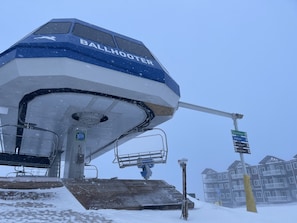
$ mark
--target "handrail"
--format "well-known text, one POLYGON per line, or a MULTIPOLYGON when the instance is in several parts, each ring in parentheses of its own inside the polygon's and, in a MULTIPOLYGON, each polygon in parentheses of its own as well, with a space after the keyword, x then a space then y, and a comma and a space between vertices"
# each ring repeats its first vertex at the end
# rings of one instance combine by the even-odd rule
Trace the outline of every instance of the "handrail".
MULTIPOLYGON (((96 175, 94 179, 98 179, 98 171, 99 173, 97 166, 95 165, 89 164, 85 164, 86 167, 94 167, 95 171, 96 171, 96 175)), ((91 179, 92 179, 92 178, 91 177, 91 179)))

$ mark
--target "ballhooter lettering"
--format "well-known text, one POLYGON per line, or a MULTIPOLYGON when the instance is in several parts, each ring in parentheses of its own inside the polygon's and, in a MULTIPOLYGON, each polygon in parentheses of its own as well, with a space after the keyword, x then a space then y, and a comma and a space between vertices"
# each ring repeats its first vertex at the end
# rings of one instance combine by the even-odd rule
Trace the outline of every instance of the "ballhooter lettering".
POLYGON ((116 49, 104 46, 98 43, 96 43, 80 38, 80 44, 82 44, 82 45, 97 49, 98 50, 103 51, 103 52, 115 55, 130 59, 130 60, 134 60, 148 65, 154 66, 153 61, 145 58, 141 57, 116 49))

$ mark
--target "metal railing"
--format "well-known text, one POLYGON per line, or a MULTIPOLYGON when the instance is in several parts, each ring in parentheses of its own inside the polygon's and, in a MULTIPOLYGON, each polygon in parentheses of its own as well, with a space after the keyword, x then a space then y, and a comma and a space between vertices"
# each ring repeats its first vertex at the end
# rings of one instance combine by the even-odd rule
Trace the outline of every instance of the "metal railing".
POLYGON ((233 185, 232 188, 234 190, 244 190, 244 185, 243 184, 241 185, 233 185))
POLYGON ((243 173, 239 174, 231 174, 231 178, 234 179, 243 179, 243 173))
POLYGON ((288 187, 288 184, 283 182, 275 182, 273 183, 266 183, 264 184, 267 189, 280 188, 284 188, 288 187))
POLYGON ((290 201, 290 198, 287 196, 270 196, 268 197, 267 198, 268 202, 285 202, 290 201))
POLYGON ((285 174, 285 170, 277 169, 273 170, 267 170, 262 172, 263 176, 267 176, 280 175, 284 175, 285 174))

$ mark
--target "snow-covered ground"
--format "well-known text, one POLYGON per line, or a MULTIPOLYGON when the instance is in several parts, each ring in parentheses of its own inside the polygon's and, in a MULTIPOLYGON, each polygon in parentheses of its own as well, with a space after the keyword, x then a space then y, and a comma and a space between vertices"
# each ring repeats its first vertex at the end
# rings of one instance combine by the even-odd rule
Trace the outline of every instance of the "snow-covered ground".
MULTIPOLYGON (((130 211, 124 210, 85 210, 80 204, 64 186, 59 188, 31 190, 24 190, 0 189, 0 222, 11 223, 21 223, 25 222, 36 223, 48 222, 55 223, 73 222, 96 223, 112 223, 110 222, 119 223, 168 223, 183 222, 180 210, 169 210, 165 211, 153 210, 130 211)), ((232 209, 210 204, 195 200, 195 208, 189 211, 189 215, 188 222, 203 223, 216 223, 220 222, 237 223, 278 223, 282 222, 291 223, 296 222, 297 216, 297 204, 280 205, 266 206, 258 207, 258 213, 251 213, 246 211, 245 208, 232 209)))

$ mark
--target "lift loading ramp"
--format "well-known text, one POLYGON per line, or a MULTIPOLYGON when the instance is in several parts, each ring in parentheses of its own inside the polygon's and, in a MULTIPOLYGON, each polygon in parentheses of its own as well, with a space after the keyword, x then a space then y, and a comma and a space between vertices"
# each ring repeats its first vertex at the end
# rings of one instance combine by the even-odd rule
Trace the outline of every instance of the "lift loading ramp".
MULTIPOLYGON (((65 179, 46 177, 6 177, 4 178, 0 178, 0 187, 2 191, 0 194, 0 199, 7 199, 10 193, 16 195, 22 195, 22 196, 33 200, 38 198, 36 193, 35 193, 30 190, 43 189, 49 189, 59 187, 66 187, 70 192, 81 204, 86 210, 108 209, 131 210, 154 209, 164 210, 181 209, 182 199, 182 194, 176 190, 174 186, 170 185, 164 181, 160 180, 152 180, 148 181, 142 180, 118 179, 65 179)), ((194 203, 189 200, 189 208, 194 208, 194 203)), ((49 196, 45 196, 41 199, 51 199, 49 196)))
MULTIPOLYGON (((165 210, 168 209, 181 209, 182 201, 182 194, 176 190, 174 186, 168 184, 164 181, 160 180, 148 180, 150 181, 142 180, 118 179, 86 179, 82 180, 74 179, 64 179, 63 182, 68 189, 86 209, 123 209, 130 210, 153 209, 165 210)), ((194 208, 194 203, 189 200, 189 208, 194 208)))

